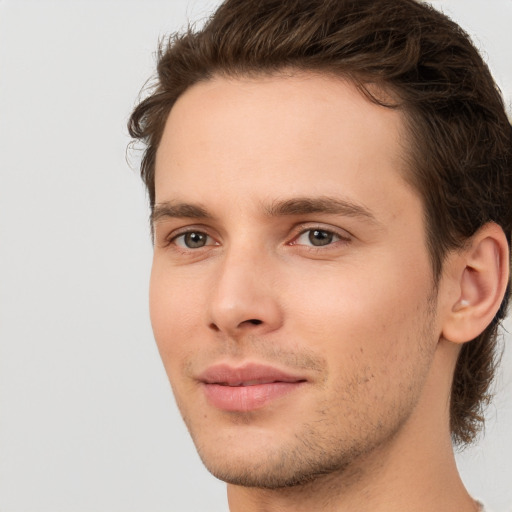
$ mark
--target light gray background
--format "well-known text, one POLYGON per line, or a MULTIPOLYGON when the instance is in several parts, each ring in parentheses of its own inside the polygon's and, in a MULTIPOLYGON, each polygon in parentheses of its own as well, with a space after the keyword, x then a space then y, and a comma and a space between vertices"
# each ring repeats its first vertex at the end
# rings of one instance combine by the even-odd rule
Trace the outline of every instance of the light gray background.
MULTIPOLYGON (((152 337, 147 308, 147 284, 152 255, 147 226, 147 201, 136 171, 129 169, 125 159, 126 121, 140 89, 153 70, 157 38, 184 25, 187 19, 200 20, 217 1, 160 1, 0 0, 0 512, 159 512, 226 511, 224 485, 209 475, 200 463, 175 407, 152 337)), ((507 334, 507 347, 485 438, 459 457, 461 472, 471 492, 499 512, 512 510, 512 338, 507 334)), ((510 104, 512 93, 512 0, 433 0, 467 29, 485 54, 510 104)))

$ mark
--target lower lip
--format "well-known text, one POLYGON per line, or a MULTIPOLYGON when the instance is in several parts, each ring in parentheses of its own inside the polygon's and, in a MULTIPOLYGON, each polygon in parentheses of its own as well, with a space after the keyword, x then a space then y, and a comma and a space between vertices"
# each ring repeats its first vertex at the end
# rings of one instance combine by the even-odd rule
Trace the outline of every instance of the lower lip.
POLYGON ((224 411, 237 412, 248 412, 254 410, 260 409, 270 402, 276 399, 284 396, 299 388, 305 382, 276 382, 272 383, 247 386, 231 386, 215 384, 204 384, 203 386, 206 397, 213 406, 224 411))

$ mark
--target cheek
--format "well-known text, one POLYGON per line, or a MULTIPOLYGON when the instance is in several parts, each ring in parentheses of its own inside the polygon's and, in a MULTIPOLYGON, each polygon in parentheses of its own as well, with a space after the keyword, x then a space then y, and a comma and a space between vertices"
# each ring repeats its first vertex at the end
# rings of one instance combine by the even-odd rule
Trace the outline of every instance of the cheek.
POLYGON ((151 322, 155 339, 162 359, 168 374, 186 357, 190 350, 194 338, 193 334, 200 324, 198 314, 204 310, 204 304, 201 304, 201 294, 198 288, 191 285, 190 281, 182 282, 172 273, 163 268, 161 264, 155 262, 152 269, 150 283, 149 298, 151 322))
POLYGON ((303 301, 296 300, 295 307, 298 313, 294 317, 292 331, 299 334, 301 344, 306 345, 327 361, 327 379, 323 391, 323 410, 341 409, 346 417, 346 425, 352 421, 354 429, 363 424, 377 429, 390 410, 398 413, 409 408, 418 397, 430 366, 436 344, 432 323, 433 319, 427 298, 431 288, 431 279, 412 275, 371 274, 369 268, 360 273, 353 267, 350 272, 343 276, 332 277, 323 288, 308 286, 309 293, 297 293, 295 297, 302 295, 303 301))
POLYGON ((325 273, 317 272, 308 279, 302 278, 294 293, 290 295, 292 303, 288 303, 287 311, 295 311, 291 321, 295 324, 293 328, 305 340, 314 340, 316 349, 329 359, 341 359, 348 363, 354 359, 359 360, 363 352, 368 364, 396 359, 415 347, 409 346, 425 334, 420 324, 425 323, 425 317, 429 307, 427 299, 430 293, 432 284, 428 272, 420 273, 417 268, 408 270, 405 265, 389 264, 385 269, 370 264, 341 269, 326 269, 325 273))

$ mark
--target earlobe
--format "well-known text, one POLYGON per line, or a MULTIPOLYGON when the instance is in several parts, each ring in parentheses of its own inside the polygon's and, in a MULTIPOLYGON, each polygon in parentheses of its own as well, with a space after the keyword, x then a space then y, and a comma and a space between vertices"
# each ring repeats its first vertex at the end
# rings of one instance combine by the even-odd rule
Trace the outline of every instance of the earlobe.
POLYGON ((478 336, 489 325, 496 314, 504 297, 509 277, 509 247, 504 233, 500 226, 493 223, 487 223, 471 239, 467 247, 461 251, 456 272, 457 299, 451 304, 451 309, 445 318, 442 335, 446 339, 455 343, 463 343, 471 340, 478 336))

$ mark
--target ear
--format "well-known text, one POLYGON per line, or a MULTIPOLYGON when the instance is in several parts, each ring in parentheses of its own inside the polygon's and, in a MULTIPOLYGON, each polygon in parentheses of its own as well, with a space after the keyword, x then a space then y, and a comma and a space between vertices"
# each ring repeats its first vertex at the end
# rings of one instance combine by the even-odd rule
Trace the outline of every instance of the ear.
POLYGON ((442 337, 455 343, 463 343, 473 339, 483 332, 491 322, 498 310, 505 294, 509 277, 510 264, 508 243, 501 227, 494 223, 488 223, 478 230, 469 241, 467 247, 446 263, 452 267, 447 271, 451 281, 451 302, 447 304, 449 308, 443 322, 442 337))

